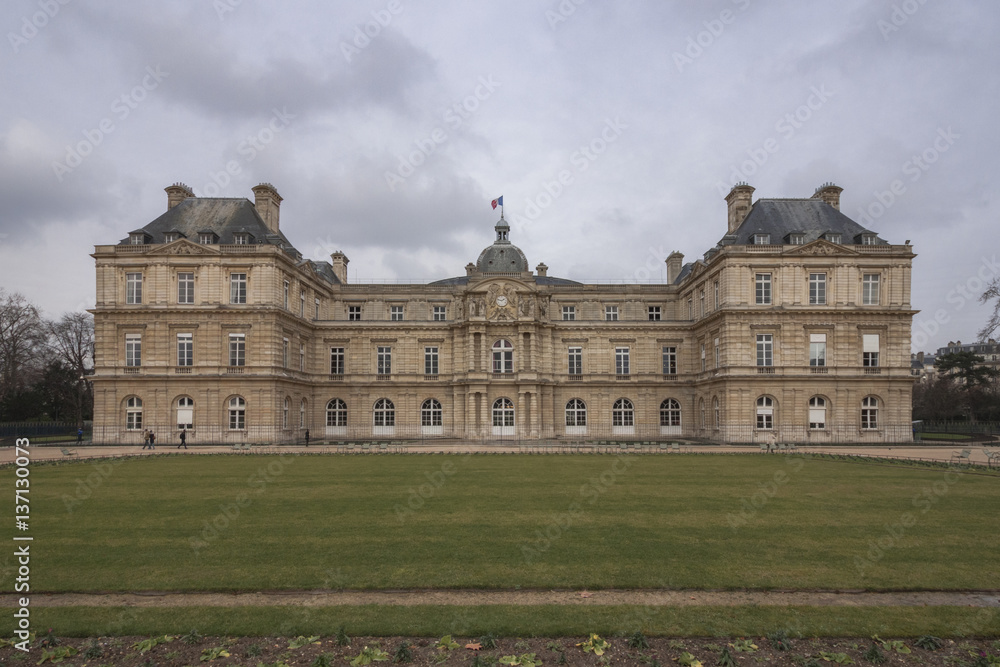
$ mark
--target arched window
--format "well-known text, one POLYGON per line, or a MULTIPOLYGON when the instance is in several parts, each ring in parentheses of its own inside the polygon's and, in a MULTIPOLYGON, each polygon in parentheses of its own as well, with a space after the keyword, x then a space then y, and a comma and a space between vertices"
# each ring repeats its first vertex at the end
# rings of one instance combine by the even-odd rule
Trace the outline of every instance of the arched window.
POLYGON ((586 406, 583 400, 574 398, 569 401, 566 406, 566 426, 587 426, 587 411, 586 406))
POLYGON ((228 404, 229 420, 229 430, 241 430, 245 429, 246 422, 245 418, 246 406, 245 400, 242 397, 236 396, 229 400, 228 404))
POLYGON ((300 402, 299 421, 299 428, 304 428, 306 419, 306 400, 302 399, 300 402))
POLYGON ((773 425, 774 403, 772 398, 766 396, 762 396, 756 400, 756 428, 760 430, 773 430, 773 425))
POLYGON ((717 431, 720 427, 721 421, 720 409, 720 405, 718 397, 713 397, 712 403, 714 418, 714 427, 717 431))
POLYGON ((660 410, 660 421, 661 427, 681 427, 681 408, 679 402, 674 399, 670 398, 665 400, 661 403, 660 410))
POLYGON ((139 430, 143 428, 143 404, 142 399, 134 396, 126 399, 125 404, 126 430, 139 430))
POLYGON ((826 425, 826 421, 827 403, 825 398, 819 396, 815 396, 809 399, 809 430, 824 430, 826 425))
POLYGON ((289 429, 289 422, 290 400, 288 397, 286 397, 283 404, 282 419, 282 429, 289 429))
POLYGON ((514 405, 510 399, 504 397, 498 399, 494 402, 492 411, 493 427, 513 427, 515 423, 514 405))
POLYGON ((612 415, 612 426, 634 426, 634 407, 631 401, 625 398, 620 398, 613 404, 612 415))
POLYGON ((430 398, 423 402, 421 408, 421 426, 442 426, 442 407, 440 402, 436 399, 430 398))
POLYGON ((395 416, 395 412, 394 405, 391 400, 384 398, 377 400, 374 406, 374 426, 394 426, 395 416))
POLYGON ((495 342, 492 347, 493 351, 493 373, 513 373, 513 345, 508 341, 504 339, 500 339, 495 342))
POLYGON ((326 425, 329 427, 347 427, 347 407, 345 402, 338 397, 329 401, 326 407, 326 425))
POLYGON ((177 399, 176 417, 177 429, 193 429, 193 415, 194 401, 190 397, 184 396, 177 399))
POLYGON ((874 430, 878 428, 878 417, 879 399, 873 396, 867 396, 862 400, 861 419, 861 426, 862 430, 874 430))

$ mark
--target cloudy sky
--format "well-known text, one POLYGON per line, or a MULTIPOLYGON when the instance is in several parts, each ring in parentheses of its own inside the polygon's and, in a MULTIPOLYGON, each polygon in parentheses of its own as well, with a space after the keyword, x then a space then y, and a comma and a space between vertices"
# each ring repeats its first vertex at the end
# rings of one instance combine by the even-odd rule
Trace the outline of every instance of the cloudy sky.
POLYGON ((725 193, 736 180, 749 181, 759 197, 807 197, 828 180, 844 188, 841 210, 895 244, 910 239, 915 251, 912 292, 915 348, 931 350, 955 339, 972 340, 988 315, 975 293, 997 273, 1000 133, 997 124, 1000 4, 968 0, 631 2, 600 3, 590 0, 419 3, 405 0, 339 2, 7 0, 0 11, 4 42, 0 47, 0 287, 22 292, 53 317, 94 303, 93 245, 114 243, 166 210, 165 186, 181 180, 203 196, 252 197, 251 186, 271 181, 282 194, 281 229, 308 258, 325 259, 338 248, 350 257, 350 281, 427 281, 460 274, 493 239, 491 199, 503 194, 514 240, 534 264, 545 261, 553 275, 585 281, 662 281, 664 257, 675 249, 694 259, 717 242, 726 229, 725 193))

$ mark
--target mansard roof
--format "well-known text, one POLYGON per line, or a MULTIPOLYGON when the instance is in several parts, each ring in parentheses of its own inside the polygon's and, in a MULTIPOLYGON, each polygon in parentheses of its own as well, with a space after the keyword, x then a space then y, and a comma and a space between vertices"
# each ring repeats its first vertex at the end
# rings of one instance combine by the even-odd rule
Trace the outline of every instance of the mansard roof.
MULTIPOLYGON (((864 233, 876 233, 865 228, 829 204, 819 199, 759 199, 753 205, 750 211, 734 233, 725 240, 736 239, 730 243, 738 245, 753 245, 755 234, 770 234, 771 244, 782 244, 787 235, 793 233, 804 234, 804 243, 810 243, 829 233, 842 233, 844 243, 857 242, 856 237, 864 233)), ((883 239, 877 239, 876 244, 887 244, 883 239)))

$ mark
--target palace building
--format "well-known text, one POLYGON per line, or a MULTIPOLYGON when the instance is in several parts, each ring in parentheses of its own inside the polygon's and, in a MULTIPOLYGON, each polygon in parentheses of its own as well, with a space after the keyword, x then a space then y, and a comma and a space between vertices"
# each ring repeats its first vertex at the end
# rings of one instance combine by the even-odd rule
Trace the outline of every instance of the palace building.
POLYGON ((117 244, 96 246, 95 442, 141 442, 143 429, 153 428, 160 442, 175 442, 182 427, 191 442, 300 442, 308 428, 313 440, 458 438, 495 439, 649 440, 700 438, 723 442, 903 442, 911 440, 910 299, 911 246, 889 243, 839 211, 840 187, 826 183, 809 198, 752 200, 754 188, 740 183, 727 195, 728 216, 718 244, 689 264, 678 251, 666 258, 666 281, 660 284, 588 284, 551 276, 545 263, 532 268, 501 215, 492 241, 462 275, 425 284, 350 284, 345 254, 335 251, 328 262, 303 258, 279 225, 281 197, 270 183, 253 188, 254 199, 196 197, 185 184, 167 187, 167 211, 117 244))

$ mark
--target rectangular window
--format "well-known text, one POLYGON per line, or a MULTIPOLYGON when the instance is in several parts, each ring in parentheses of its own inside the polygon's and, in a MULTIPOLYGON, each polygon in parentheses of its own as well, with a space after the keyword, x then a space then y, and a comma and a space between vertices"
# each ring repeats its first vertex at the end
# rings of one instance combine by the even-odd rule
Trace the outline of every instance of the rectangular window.
POLYGON ((700 347, 701 371, 704 372, 707 370, 706 351, 705 345, 703 342, 700 347))
POLYGON ((391 321, 403 321, 403 306, 399 305, 400 306, 390 306, 390 317, 391 321))
POLYGON ((300 343, 299 359, 300 361, 299 365, 299 369, 301 372, 305 372, 305 347, 304 343, 300 343))
POLYGON ((879 334, 863 334, 863 367, 879 367, 879 344, 880 346, 879 334))
POLYGON ((314 300, 314 319, 319 321, 320 317, 320 301, 317 297, 314 300))
POLYGON ((562 319, 565 321, 573 321, 576 319, 575 316, 576 315, 575 306, 562 306, 562 319))
POLYGON ((194 272, 183 272, 177 274, 178 284, 178 295, 177 299, 179 304, 194 304, 194 272))
POLYGON ((829 233, 824 236, 830 243, 840 244, 842 240, 842 235, 838 233, 829 233))
POLYGON ((810 334, 810 347, 809 351, 810 355, 809 365, 815 367, 826 366, 826 334, 810 334))
POLYGON ((789 243, 793 245, 801 245, 805 243, 805 235, 801 233, 793 233, 789 235, 789 243))
POLYGON ((234 367, 245 365, 245 334, 229 334, 229 365, 234 367))
POLYGON ((230 276, 230 304, 243 304, 247 303, 247 273, 232 273, 230 276))
POLYGON ((345 371, 345 349, 342 347, 330 347, 330 373, 333 375, 343 375, 345 371))
POLYGON ((351 321, 361 321, 361 306, 348 306, 348 319, 351 321))
POLYGON ((754 235, 754 245, 765 245, 770 244, 770 234, 759 233, 754 235))
POLYGON ((289 308, 289 300, 290 284, 288 280, 283 281, 283 301, 284 307, 287 311, 289 308))
POLYGON ((699 295, 699 317, 705 317, 705 289, 701 289, 699 295))
POLYGON ((189 367, 193 365, 193 334, 189 333, 177 333, 177 366, 189 367))
POLYGON ((662 348, 662 357, 663 375, 673 375, 677 373, 677 358, 676 347, 665 347, 662 348))
POLYGON ((878 305, 880 302, 880 274, 863 274, 862 305, 878 305))
POLYGON ((141 366, 141 334, 125 334, 125 359, 127 367, 137 367, 141 366))
POLYGON ((618 321, 618 306, 607 305, 605 309, 605 317, 606 321, 618 321))
POLYGON ((714 339, 714 368, 720 368, 721 364, 720 349, 720 340, 718 337, 714 339))
POLYGON ((438 375, 438 362, 439 356, 437 347, 425 347, 425 375, 438 375))
POLYGON ((143 273, 126 273, 126 304, 142 304, 142 287, 143 273))
POLYGON ((248 244, 249 240, 249 235, 245 233, 234 233, 234 244, 239 245, 244 245, 248 244))
POLYGON ((717 310, 720 305, 720 286, 719 281, 714 281, 714 309, 717 310))
POLYGON ((288 368, 289 362, 289 338, 283 338, 282 347, 282 367, 288 368))
POLYGON ((213 244, 214 242, 214 235, 211 233, 199 233, 199 243, 204 245, 213 244))
POLYGON ((391 347, 386 346, 386 347, 379 346, 377 349, 377 373, 381 375, 386 375, 391 374, 391 347))
POLYGON ((756 339, 757 367, 769 367, 773 365, 773 334, 757 334, 756 339))
POLYGON ((135 245, 140 245, 145 244, 145 235, 141 233, 135 234, 130 234, 130 244, 135 245))
POLYGON ((568 350, 568 373, 571 375, 578 375, 582 374, 582 347, 570 347, 568 350))
POLYGON ((689 298, 687 301, 687 306, 688 320, 694 320, 693 303, 693 299, 689 298))
POLYGON ((756 305, 772 305, 772 285, 770 273, 758 273, 755 277, 755 301, 756 305))
POLYGON ((433 321, 446 321, 446 306, 433 306, 433 321))
POLYGON ((299 316, 304 318, 304 311, 306 300, 305 290, 303 288, 300 292, 300 303, 299 316))
POLYGON ((178 240, 178 234, 174 232, 168 232, 164 234, 164 243, 172 243, 178 240))
POLYGON ((651 321, 661 321, 661 306, 648 306, 648 319, 651 321))
POLYGON ((809 301, 810 305, 826 305, 826 273, 809 273, 809 301))
POLYGON ((630 374, 629 353, 629 347, 617 347, 615 352, 616 370, 616 375, 626 375, 630 374))

